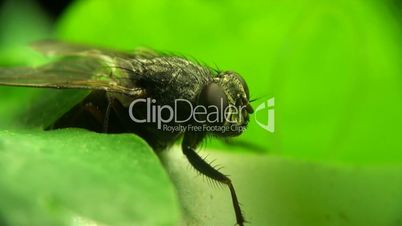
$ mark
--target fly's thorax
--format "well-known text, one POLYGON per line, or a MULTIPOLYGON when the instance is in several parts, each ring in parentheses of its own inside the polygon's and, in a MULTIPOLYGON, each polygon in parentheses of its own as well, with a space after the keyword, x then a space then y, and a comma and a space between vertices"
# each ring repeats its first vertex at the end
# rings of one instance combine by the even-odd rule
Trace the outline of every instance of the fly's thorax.
POLYGON ((185 58, 176 56, 164 55, 145 57, 147 58, 139 57, 133 59, 133 69, 131 73, 132 83, 146 91, 149 97, 156 99, 160 104, 167 104, 171 103, 176 99, 186 99, 192 101, 194 101, 202 87, 212 79, 212 74, 209 68, 193 62, 185 58))

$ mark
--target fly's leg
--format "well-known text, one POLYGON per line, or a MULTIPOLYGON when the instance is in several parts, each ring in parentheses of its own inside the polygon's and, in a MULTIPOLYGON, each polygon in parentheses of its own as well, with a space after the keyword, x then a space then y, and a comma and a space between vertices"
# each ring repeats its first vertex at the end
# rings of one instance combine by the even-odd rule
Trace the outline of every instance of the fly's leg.
POLYGON ((186 133, 183 140, 182 145, 182 150, 184 154, 187 158, 191 165, 198 171, 204 175, 223 184, 227 185, 230 191, 233 205, 236 217, 237 223, 239 226, 243 226, 245 222, 237 197, 234 187, 231 181, 228 177, 217 170, 209 164, 202 158, 197 154, 195 150, 199 143, 201 142, 205 135, 203 134, 198 134, 186 133))
POLYGON ((106 93, 107 101, 107 105, 103 120, 103 132, 106 133, 108 132, 109 126, 109 121, 110 115, 114 100, 114 98, 107 94, 106 93))
MULTIPOLYGON (((116 133, 116 128, 114 114, 114 106, 118 104, 115 98, 109 96, 106 92, 102 92, 94 91, 84 100, 78 104, 66 113, 51 126, 47 129, 70 128, 82 128, 94 131, 100 133, 108 133, 112 131, 116 133)), ((117 132, 127 132, 124 130, 117 130, 117 132)))
POLYGON ((101 122, 102 122, 103 116, 104 118, 102 111, 96 106, 91 102, 87 102, 83 107, 83 111, 85 111, 89 113, 96 121, 101 122))

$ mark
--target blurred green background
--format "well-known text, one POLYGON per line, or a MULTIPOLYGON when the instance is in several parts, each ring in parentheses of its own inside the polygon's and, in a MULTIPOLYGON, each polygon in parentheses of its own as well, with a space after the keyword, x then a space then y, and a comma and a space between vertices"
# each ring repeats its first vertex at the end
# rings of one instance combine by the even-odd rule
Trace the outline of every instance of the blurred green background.
MULTIPOLYGON (((235 141, 253 144, 255 148, 229 145, 210 139, 201 153, 208 153, 230 173, 239 192, 239 198, 252 225, 402 225, 402 111, 402 48, 401 43, 402 9, 400 1, 358 0, 323 1, 319 0, 247 1, 174 0, 132 1, 81 0, 51 4, 45 1, 3 1, 0 13, 0 62, 1 66, 37 65, 47 60, 27 47, 27 43, 37 39, 52 38, 129 51, 139 47, 149 47, 193 57, 210 65, 239 72, 247 80, 252 98, 261 97, 255 107, 271 97, 275 97, 275 132, 271 134, 256 124, 253 116, 248 130, 235 141)), ((179 150, 173 150, 162 156, 163 168, 152 151, 138 138, 133 139, 133 143, 125 142, 131 135, 121 135, 114 139, 80 130, 44 132, 39 129, 15 129, 13 125, 16 115, 32 103, 31 95, 45 96, 58 95, 69 97, 73 94, 22 88, 0 87, 0 197, 13 197, 0 204, 0 220, 10 225, 19 225, 33 219, 38 225, 53 222, 60 224, 87 225, 87 220, 69 222, 75 215, 108 225, 153 225, 233 225, 235 221, 226 189, 212 189, 189 172, 179 150), (144 152, 129 154, 140 168, 149 164, 150 170, 117 178, 109 171, 97 172, 114 159, 126 159, 121 164, 130 168, 130 162, 115 150, 118 145, 124 153, 134 147, 144 152), (109 203, 113 207, 105 211, 102 205, 91 205, 92 200, 79 199, 100 188, 104 192, 93 196, 102 203, 109 203), (100 161, 84 157, 81 163, 81 153, 67 151, 80 149, 98 152, 100 161), (152 201, 148 209, 135 199, 144 195, 143 200, 152 201), (112 194, 130 201, 123 204, 112 199, 112 194), (71 183, 76 176, 82 183, 75 190, 71 183), (120 193, 108 188, 115 183, 119 184, 120 193), (103 139, 102 145, 110 147, 99 153, 98 146, 103 139), (79 173, 66 169, 82 167, 86 169, 79 173), (65 168, 57 166, 66 159, 70 166, 65 168), (55 174, 64 175, 72 180, 59 180, 55 174), (75 145, 66 145, 62 140, 71 140, 75 145), (147 181, 139 187, 138 178, 147 181), (36 175, 38 180, 26 180, 36 175), (148 182, 148 177, 160 178, 148 182), (20 183, 15 183, 14 178, 20 178, 20 183), (47 190, 47 183, 54 184, 47 190), (43 178, 52 178, 45 183, 43 178), (30 189, 19 189, 22 185, 30 189), (152 199, 156 194, 160 199, 152 199)), ((32 118, 39 117, 39 121, 48 122, 62 108, 69 104, 44 98, 45 103, 56 103, 54 108, 27 112, 32 118)), ((258 120, 266 120, 266 112, 259 112, 258 120)), ((127 171, 122 167, 113 172, 118 174, 127 171)))

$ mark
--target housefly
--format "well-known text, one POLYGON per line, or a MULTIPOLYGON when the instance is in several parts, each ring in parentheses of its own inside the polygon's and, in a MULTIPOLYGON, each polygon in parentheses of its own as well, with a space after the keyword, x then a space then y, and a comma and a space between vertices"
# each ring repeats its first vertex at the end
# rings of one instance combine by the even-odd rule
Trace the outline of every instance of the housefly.
POLYGON ((134 133, 144 138, 156 152, 160 152, 182 137, 181 148, 188 161, 197 171, 213 180, 228 186, 231 194, 237 225, 244 225, 245 221, 231 180, 217 169, 212 166, 196 153, 196 148, 206 136, 227 137, 240 135, 249 122, 249 114, 254 113, 250 103, 249 90, 245 81, 240 75, 232 71, 220 71, 182 57, 157 52, 150 50, 141 50, 131 53, 127 53, 104 49, 94 48, 55 41, 42 41, 34 44, 34 48, 43 54, 57 56, 56 61, 37 67, 4 68, 0 69, 0 85, 52 88, 63 89, 82 89, 90 91, 83 101, 79 103, 51 125, 48 129, 74 127, 83 128, 98 132, 113 133, 134 133))

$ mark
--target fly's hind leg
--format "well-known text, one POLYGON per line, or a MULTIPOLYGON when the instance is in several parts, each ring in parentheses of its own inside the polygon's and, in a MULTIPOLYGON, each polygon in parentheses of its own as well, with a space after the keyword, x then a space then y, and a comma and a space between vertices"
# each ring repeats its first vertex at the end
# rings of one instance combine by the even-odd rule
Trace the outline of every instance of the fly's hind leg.
POLYGON ((230 191, 233 205, 236 217, 237 224, 240 226, 243 226, 245 222, 237 197, 234 187, 230 179, 225 175, 220 172, 209 164, 202 158, 197 154, 195 150, 199 143, 201 142, 205 135, 204 134, 200 134, 186 133, 183 140, 182 147, 183 152, 192 166, 198 171, 204 175, 223 184, 227 185, 230 191))
POLYGON ((114 103, 114 99, 110 94, 106 93, 107 103, 107 105, 105 113, 103 119, 103 132, 106 133, 108 132, 109 128, 109 123, 110 115, 112 108, 112 107, 114 103))

